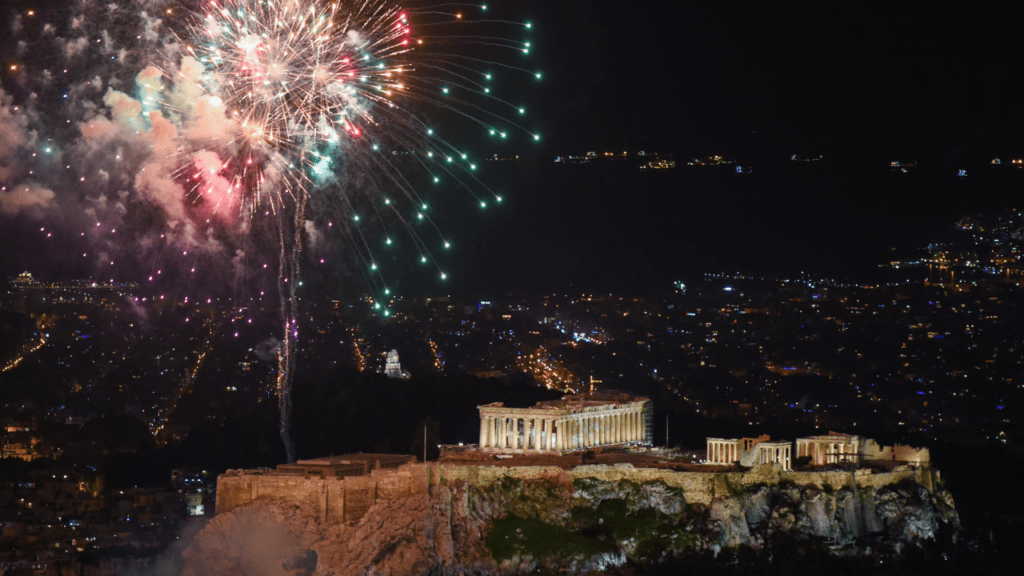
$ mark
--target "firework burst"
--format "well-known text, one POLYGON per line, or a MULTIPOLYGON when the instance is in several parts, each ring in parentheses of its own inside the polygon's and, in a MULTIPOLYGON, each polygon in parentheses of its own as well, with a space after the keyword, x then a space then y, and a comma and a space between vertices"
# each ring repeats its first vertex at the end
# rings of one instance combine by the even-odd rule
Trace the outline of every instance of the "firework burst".
MULTIPOLYGON (((322 1, 290 0, 212 0, 181 39, 186 52, 204 69, 203 82, 208 104, 231 123, 230 138, 202 143, 203 150, 186 150, 192 161, 179 172, 195 202, 213 202, 217 209, 234 208, 243 219, 275 214, 279 241, 279 282, 284 336, 279 353, 277 389, 281 413, 281 435, 291 462, 295 456, 288 429, 295 346, 298 337, 296 292, 302 259, 304 229, 311 196, 335 194, 344 199, 357 222, 350 194, 338 174, 353 169, 379 174, 384 185, 361 190, 379 213, 381 207, 394 213, 410 235, 423 263, 434 261, 430 246, 409 222, 427 220, 428 202, 394 168, 383 152, 401 150, 416 157, 435 183, 449 177, 471 193, 483 208, 489 193, 497 203, 501 197, 487 190, 474 178, 477 162, 442 138, 424 121, 418 108, 430 106, 468 119, 489 135, 504 140, 518 126, 490 108, 469 102, 478 95, 490 105, 524 114, 525 110, 491 94, 491 72, 475 72, 471 64, 481 59, 427 48, 457 42, 529 52, 530 44, 475 34, 443 36, 439 39, 416 33, 415 17, 423 27, 466 24, 463 14, 446 5, 413 11, 386 0, 322 1), (404 207, 392 197, 405 199, 404 207)), ((390 311, 380 304, 392 293, 383 282, 376 283, 380 293, 375 306, 385 317, 390 311)), ((381 276, 372 252, 368 257, 371 280, 381 276)), ((486 24, 531 27, 527 24, 484 20, 486 24)), ((442 237, 439 245, 446 249, 451 245, 442 237)), ((487 6, 473 6, 484 13, 487 6)), ((438 268, 441 280, 448 276, 438 268)))
MULTIPOLYGON (((513 95, 523 82, 499 82, 498 72, 513 71, 521 78, 540 80, 541 73, 523 67, 530 58, 529 24, 493 18, 487 6, 466 4, 410 5, 390 0, 117 0, 111 2, 50 3, 28 10, 7 11, 13 36, 0 38, 7 62, 0 83, 0 213, 53 219, 37 229, 41 242, 74 241, 75 269, 110 283, 140 281, 153 301, 172 301, 198 320, 210 306, 264 304, 274 291, 266 283, 276 271, 284 337, 280 343, 276 386, 281 404, 282 439, 295 458, 288 435, 289 391, 299 330, 296 293, 303 269, 339 266, 338 258, 307 258, 305 247, 322 252, 333 237, 355 255, 372 294, 370 306, 384 317, 394 296, 391 264, 405 252, 442 282, 448 277, 435 257, 454 245, 431 220, 460 196, 482 208, 502 201, 475 177, 482 158, 456 143, 491 139, 494 144, 539 140, 540 136, 521 125, 526 111, 513 95), (448 200, 441 195, 454 188, 463 193, 448 200)), ((170 416, 170 407, 154 417, 159 425, 170 416)))

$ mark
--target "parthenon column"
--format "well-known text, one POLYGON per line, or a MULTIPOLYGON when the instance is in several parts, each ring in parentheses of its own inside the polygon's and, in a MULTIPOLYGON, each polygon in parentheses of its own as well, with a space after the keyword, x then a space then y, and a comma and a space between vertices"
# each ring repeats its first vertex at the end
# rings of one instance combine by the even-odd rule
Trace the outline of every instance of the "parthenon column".
POLYGON ((497 438, 496 447, 503 448, 507 447, 507 420, 505 417, 497 418, 497 438))
POLYGON ((519 436, 518 417, 513 417, 509 420, 511 420, 510 445, 509 447, 513 449, 519 449, 519 436))
POLYGON ((544 431, 544 424, 545 420, 538 417, 534 419, 535 427, 534 425, 535 433, 535 443, 534 448, 538 451, 543 451, 545 446, 544 443, 545 438, 544 431))
POLYGON ((480 422, 480 426, 479 447, 487 447, 487 432, 486 428, 488 420, 487 417, 482 417, 480 422))

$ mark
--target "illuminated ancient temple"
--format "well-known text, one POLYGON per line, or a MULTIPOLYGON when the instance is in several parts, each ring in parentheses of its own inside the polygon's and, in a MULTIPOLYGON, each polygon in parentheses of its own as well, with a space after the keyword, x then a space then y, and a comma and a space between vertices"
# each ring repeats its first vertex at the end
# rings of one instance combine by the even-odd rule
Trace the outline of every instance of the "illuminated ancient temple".
POLYGON ((562 453, 602 447, 649 446, 653 444, 653 432, 651 424, 652 410, 649 399, 625 394, 581 394, 565 396, 561 399, 539 402, 534 407, 524 408, 507 407, 501 402, 479 406, 481 420, 479 449, 485 451, 517 453, 530 452, 562 453))

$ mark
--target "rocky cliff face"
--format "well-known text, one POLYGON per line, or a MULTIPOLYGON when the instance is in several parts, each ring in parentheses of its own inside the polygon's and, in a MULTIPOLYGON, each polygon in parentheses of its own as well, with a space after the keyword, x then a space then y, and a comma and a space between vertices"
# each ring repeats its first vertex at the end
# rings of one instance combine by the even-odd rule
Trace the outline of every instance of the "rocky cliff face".
POLYGON ((941 487, 931 491, 909 480, 880 488, 840 489, 782 481, 774 485, 760 484, 734 489, 714 498, 709 506, 687 502, 684 493, 661 482, 603 481, 591 478, 575 479, 566 475, 532 480, 507 478, 481 487, 457 480, 443 480, 430 487, 431 493, 375 504, 359 522, 342 525, 319 525, 314 514, 278 500, 260 499, 213 519, 186 553, 185 576, 254 575, 498 575, 526 573, 539 568, 575 572, 614 569, 625 564, 642 565, 673 561, 695 551, 720 551, 748 546, 755 551, 765 550, 780 539, 830 548, 833 554, 900 553, 903 549, 959 533, 959 520, 950 495, 941 487))

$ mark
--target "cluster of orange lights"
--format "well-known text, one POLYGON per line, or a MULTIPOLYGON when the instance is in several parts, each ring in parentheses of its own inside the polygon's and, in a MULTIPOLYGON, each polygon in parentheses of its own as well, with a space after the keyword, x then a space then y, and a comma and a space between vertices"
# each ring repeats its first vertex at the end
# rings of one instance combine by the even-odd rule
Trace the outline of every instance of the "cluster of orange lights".
POLYGON ((575 382, 573 373, 566 369, 556 360, 547 355, 542 346, 536 353, 525 357, 520 357, 518 361, 519 368, 531 374, 537 382, 552 390, 566 390, 575 382))

